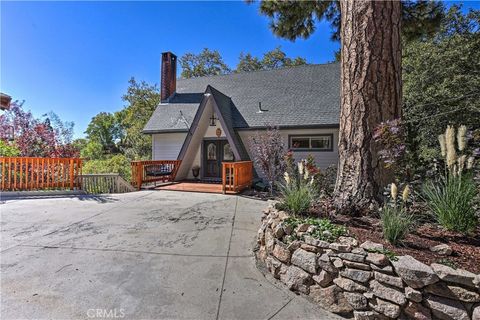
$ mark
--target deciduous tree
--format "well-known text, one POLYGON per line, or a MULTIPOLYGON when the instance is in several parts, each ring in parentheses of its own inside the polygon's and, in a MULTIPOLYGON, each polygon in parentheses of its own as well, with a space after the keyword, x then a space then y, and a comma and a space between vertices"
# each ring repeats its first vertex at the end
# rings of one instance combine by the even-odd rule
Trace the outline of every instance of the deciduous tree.
POLYGON ((404 119, 408 129, 408 134, 411 141, 410 146, 417 148, 410 150, 421 160, 428 162, 434 157, 439 157, 437 136, 442 133, 447 125, 465 125, 470 129, 480 128, 480 33, 480 10, 472 10, 466 14, 457 6, 452 6, 447 13, 442 23, 440 31, 431 38, 411 41, 404 46, 403 55, 404 107, 404 119))
POLYGON ((254 162, 268 182, 270 191, 272 194, 273 192, 274 185, 284 173, 286 168, 285 157, 285 147, 282 138, 278 129, 270 126, 267 130, 261 133, 257 131, 255 135, 250 138, 249 143, 254 162))
POLYGON ((156 85, 150 85, 143 81, 139 82, 132 78, 129 82, 129 86, 126 93, 122 98, 126 105, 122 110, 116 113, 120 123, 122 131, 122 140, 120 144, 121 150, 129 160, 151 159, 151 136, 143 134, 142 131, 157 106, 160 102, 160 93, 156 85))
POLYGON ((220 54, 217 50, 211 50, 205 47, 199 54, 189 53, 184 54, 179 60, 182 70, 181 76, 184 78, 188 78, 217 75, 226 74, 231 72, 230 68, 225 64, 220 54))
MULTIPOLYGON (((110 154, 117 153, 119 150, 117 145, 120 141, 122 137, 123 133, 119 122, 117 117, 113 114, 106 112, 101 112, 94 116, 90 122, 85 132, 87 135, 88 142, 86 146, 93 144, 101 146, 102 152, 98 155, 99 157, 104 154, 110 154)), ((94 154, 90 154, 90 157, 94 156, 94 154)), ((91 149, 91 146, 88 148, 91 149)))
POLYGON ((78 156, 78 151, 72 144, 73 122, 65 122, 61 121, 57 114, 51 113, 44 115, 42 119, 35 118, 31 112, 23 109, 24 102, 16 102, 12 103, 10 109, 4 112, 0 117, 0 139, 7 141, 12 141, 20 151, 20 155, 26 157, 30 156, 35 157, 73 157, 78 156))

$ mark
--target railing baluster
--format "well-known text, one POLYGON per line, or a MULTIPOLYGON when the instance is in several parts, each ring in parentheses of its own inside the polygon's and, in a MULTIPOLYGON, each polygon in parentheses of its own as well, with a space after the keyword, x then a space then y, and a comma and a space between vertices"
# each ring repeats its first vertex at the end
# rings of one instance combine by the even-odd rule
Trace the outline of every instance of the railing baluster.
MULTIPOLYGON (((65 189, 70 185, 70 190, 74 187, 75 174, 80 175, 81 171, 81 159, 59 158, 20 157, 0 157, 1 177, 0 187, 2 191, 29 190, 65 189), (67 168, 71 172, 68 174, 67 168), (68 177, 71 181, 66 181, 68 177)), ((77 182, 80 186, 81 181, 77 182)))

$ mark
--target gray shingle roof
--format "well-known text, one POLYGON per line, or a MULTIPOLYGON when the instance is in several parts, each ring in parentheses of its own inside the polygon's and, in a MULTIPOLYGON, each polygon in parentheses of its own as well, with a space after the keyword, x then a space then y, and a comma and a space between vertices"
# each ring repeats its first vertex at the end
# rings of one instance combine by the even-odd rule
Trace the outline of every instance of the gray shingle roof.
POLYGON ((264 127, 269 124, 282 127, 339 125, 340 91, 340 66, 337 62, 331 64, 299 66, 267 71, 261 71, 177 80, 177 91, 167 104, 160 104, 156 109, 144 129, 145 133, 187 130, 187 126, 182 119, 181 112, 188 123, 191 124, 207 86, 210 85, 225 95, 231 98, 233 105, 231 112, 232 121, 234 128, 264 127), (259 113, 258 107, 260 101, 263 108, 269 111, 259 113))

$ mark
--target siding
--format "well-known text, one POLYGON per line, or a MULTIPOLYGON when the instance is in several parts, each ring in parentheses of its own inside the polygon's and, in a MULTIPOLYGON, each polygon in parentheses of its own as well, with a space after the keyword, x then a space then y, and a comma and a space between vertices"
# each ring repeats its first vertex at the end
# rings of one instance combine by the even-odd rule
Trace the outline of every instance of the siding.
MULTIPOLYGON (((313 156, 318 167, 324 169, 331 165, 337 165, 338 159, 338 143, 339 131, 338 127, 333 129, 281 129, 280 132, 286 148, 288 149, 288 135, 304 135, 327 134, 333 134, 333 151, 294 151, 293 154, 296 161, 299 161, 306 158, 310 153, 313 156)), ((249 154, 250 158, 252 158, 249 146, 249 137, 254 136, 256 131, 252 130, 239 131, 240 136, 249 154)), ((257 168, 257 173, 262 177, 262 173, 257 168)))
POLYGON ((186 137, 186 133, 164 133, 160 134, 152 134, 152 155, 153 160, 176 160, 186 137))
MULTIPOLYGON (((309 154, 313 155, 318 166, 323 169, 331 165, 336 165, 338 160, 338 129, 282 129, 280 132, 286 148, 288 148, 288 135, 295 135, 333 134, 333 151, 298 151, 294 152, 294 157, 296 161, 306 158, 309 154)), ((186 137, 186 133, 164 133, 152 135, 152 148, 153 160, 176 160, 186 137)), ((215 133, 216 127, 211 127, 203 125, 207 128, 202 128, 203 134, 200 135, 200 140, 190 144, 191 149, 184 159, 185 165, 179 173, 179 179, 192 178, 190 169, 192 165, 201 163, 200 154, 201 147, 200 144, 204 137, 216 137, 215 133)), ((254 135, 256 131, 252 130, 242 130, 239 134, 251 158, 249 147, 249 137, 254 135)), ((222 127, 222 136, 224 136, 224 131, 222 127)), ((217 120, 217 126, 221 125, 217 120)), ((261 173, 258 169, 257 171, 261 176, 261 173)), ((207 111, 205 114, 210 115, 207 111)))

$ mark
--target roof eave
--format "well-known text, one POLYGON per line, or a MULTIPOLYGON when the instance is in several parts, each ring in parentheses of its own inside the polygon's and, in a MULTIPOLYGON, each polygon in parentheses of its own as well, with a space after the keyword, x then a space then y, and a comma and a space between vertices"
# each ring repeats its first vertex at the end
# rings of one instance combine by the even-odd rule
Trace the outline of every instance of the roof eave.
MULTIPOLYGON (((279 129, 318 129, 325 128, 323 129, 334 128, 339 128, 339 124, 338 123, 334 124, 323 124, 301 125, 287 125, 273 126, 279 129)), ((239 127, 233 128, 238 131, 259 130, 264 130, 270 127, 268 126, 252 126, 248 127, 239 127)))
POLYGON ((142 130, 142 133, 145 134, 150 134, 167 133, 187 133, 188 131, 188 129, 163 129, 157 130, 153 129, 151 130, 142 130))

